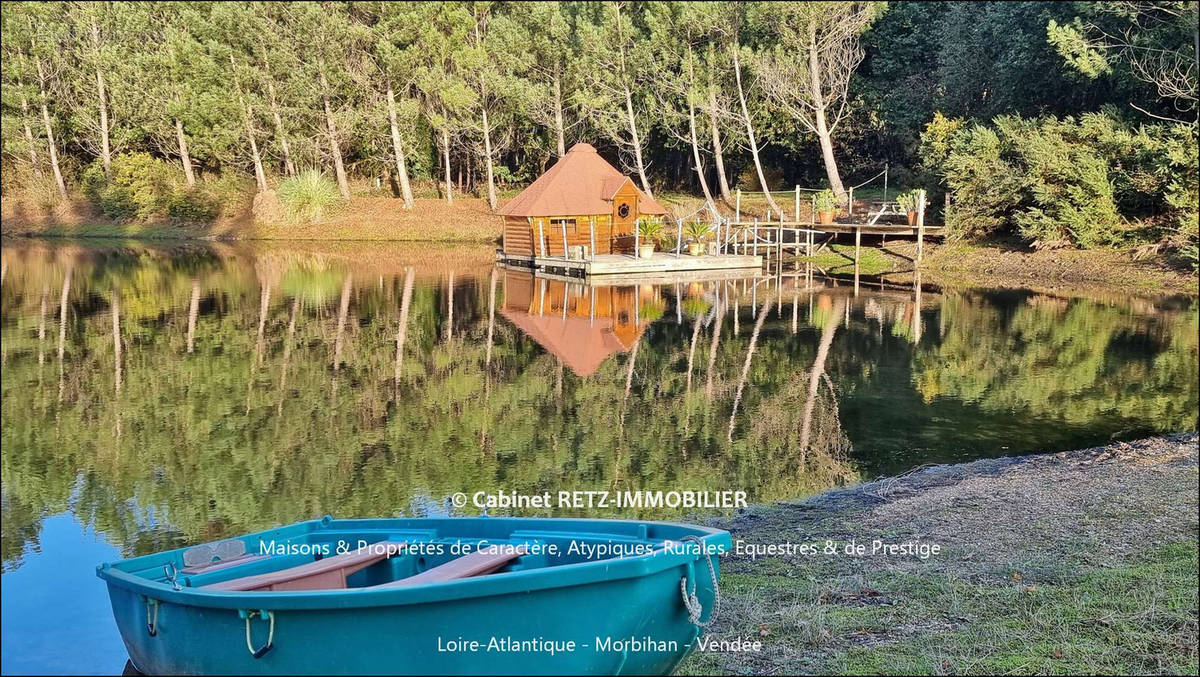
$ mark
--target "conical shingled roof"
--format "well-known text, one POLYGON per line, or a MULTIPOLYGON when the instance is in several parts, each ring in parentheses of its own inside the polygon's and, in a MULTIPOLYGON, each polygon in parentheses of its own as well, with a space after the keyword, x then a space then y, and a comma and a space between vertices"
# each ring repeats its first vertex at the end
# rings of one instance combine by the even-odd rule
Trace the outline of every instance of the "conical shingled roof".
MULTIPOLYGON (((500 210, 501 215, 526 217, 607 214, 612 212, 612 197, 629 179, 601 157, 590 143, 577 143, 546 172, 500 210)), ((638 212, 644 214, 664 214, 666 210, 634 185, 638 193, 638 212)))

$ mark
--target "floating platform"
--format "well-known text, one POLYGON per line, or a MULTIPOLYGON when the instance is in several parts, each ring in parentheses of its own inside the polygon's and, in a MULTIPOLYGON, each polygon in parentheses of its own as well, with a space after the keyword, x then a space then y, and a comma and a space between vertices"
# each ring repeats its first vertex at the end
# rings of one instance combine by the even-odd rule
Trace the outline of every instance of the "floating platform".
POLYGON ((649 258, 637 258, 631 255, 613 254, 603 254, 587 259, 570 259, 559 257, 536 257, 506 254, 500 250, 497 254, 497 260, 503 264, 532 269, 541 273, 576 278, 606 276, 641 277, 700 271, 759 270, 763 264, 763 256, 727 254, 697 256, 677 255, 672 252, 658 252, 649 258))

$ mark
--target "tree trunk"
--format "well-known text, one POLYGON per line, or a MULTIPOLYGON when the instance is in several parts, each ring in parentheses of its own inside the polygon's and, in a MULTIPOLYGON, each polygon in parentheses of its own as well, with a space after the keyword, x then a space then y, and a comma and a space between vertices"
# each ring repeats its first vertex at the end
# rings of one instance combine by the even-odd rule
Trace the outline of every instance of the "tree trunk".
MULTIPOLYGON (((253 110, 242 94, 239 85, 239 99, 243 112, 244 124, 248 142, 251 150, 256 182, 260 192, 268 191, 268 187, 261 157, 254 133, 252 121, 253 110)), ((230 54, 231 70, 235 67, 234 58, 230 54)))
POLYGON ((835 305, 826 325, 823 329, 819 346, 810 375, 809 389, 804 411, 800 441, 800 448, 802 455, 807 452, 811 431, 811 422, 818 388, 830 347, 839 323, 837 317, 843 312, 844 301, 839 300, 835 305))
POLYGON ((715 324, 713 331, 712 342, 709 349, 708 360, 706 374, 706 382, 705 393, 706 401, 711 401, 713 392, 714 368, 719 346, 724 314, 724 308, 720 306, 719 295, 718 297, 715 324))
POLYGON ((122 387, 122 345, 120 325, 120 306, 119 302, 120 288, 114 285, 112 292, 112 300, 111 307, 114 347, 115 390, 118 394, 122 387))
POLYGON ((344 281, 340 299, 338 312, 333 361, 333 368, 334 372, 340 371, 341 359, 344 346, 344 334, 348 316, 348 310, 353 278, 353 274, 347 274, 344 281))
POLYGON ((649 184, 642 155, 641 142, 637 129, 636 120, 633 107, 631 90, 626 86, 624 89, 627 112, 636 165, 639 177, 643 190, 650 199, 654 199, 652 191, 649 184))
POLYGON ((64 275, 60 298, 59 327, 59 331, 57 349, 57 356, 60 367, 63 361, 65 352, 65 344, 67 325, 68 302, 71 284, 72 268, 69 265, 64 275))
POLYGON ((491 142, 488 113, 485 106, 482 110, 483 134, 485 158, 485 169, 487 182, 488 198, 490 208, 495 211, 498 207, 494 179, 494 173, 491 142))
POLYGON ((195 332, 198 316, 198 310, 200 298, 200 284, 198 279, 193 278, 192 283, 192 289, 189 307, 187 335, 187 353, 194 353, 194 344, 195 332))
POLYGON ((450 151, 449 147, 450 143, 448 129, 442 128, 442 147, 444 166, 444 172, 446 192, 446 200, 449 205, 453 205, 453 192, 450 159, 450 151))
POLYGON ((269 283, 261 282, 262 287, 260 295, 260 316, 258 324, 256 342, 254 364, 251 366, 256 367, 261 363, 264 346, 265 327, 267 314, 269 309, 270 297, 270 287, 269 283))
POLYGON ((196 182, 192 164, 182 123, 180 118, 175 117, 175 127, 180 156, 185 175, 186 183, 189 188, 193 188, 196 182))
POLYGON ((821 74, 815 40, 815 34, 810 34, 811 41, 808 48, 811 85, 814 95, 814 114, 822 155, 831 189, 840 201, 846 197, 845 189, 841 181, 833 151, 831 137, 831 132, 828 127, 825 111, 825 104, 821 88, 821 74))
POLYGON ((40 109, 47 137, 49 154, 53 174, 59 194, 62 200, 67 200, 67 192, 58 159, 55 140, 47 103, 48 97, 45 86, 46 77, 40 60, 36 63, 38 72, 40 93, 40 109))
MULTIPOLYGON (((105 174, 109 175, 111 171, 111 162, 112 158, 111 151, 106 89, 103 73, 97 63, 95 77, 96 75, 99 111, 99 121, 101 141, 101 157, 105 174)), ((99 27, 94 18, 91 25, 91 34, 93 47, 98 53, 100 45, 99 27)))
POLYGON ((698 314, 695 319, 689 348, 687 364, 686 387, 685 392, 689 394, 691 389, 694 360, 699 333, 700 334, 702 315, 698 314))
POLYGON ((553 79, 554 104, 555 108, 554 110, 555 120, 554 120, 557 145, 557 151, 560 158, 564 156, 566 152, 565 145, 565 130, 560 76, 556 67, 553 79))
POLYGON ((274 86, 268 72, 268 81, 267 85, 272 113, 274 120, 276 135, 279 139, 283 156, 285 173, 290 176, 296 175, 296 168, 291 157, 289 143, 284 129, 283 122, 277 100, 274 86))
POLYGON ((340 149, 337 139, 337 132, 328 95, 328 83, 323 71, 320 76, 323 104, 331 153, 332 153, 339 190, 343 198, 350 199, 351 195, 340 149))
POLYGON ((489 293, 488 328, 487 329, 487 344, 485 356, 485 367, 490 367, 490 363, 493 350, 494 324, 495 322, 495 300, 498 277, 497 270, 494 266, 490 274, 489 293))
POLYGON ((764 304, 753 328, 742 371, 739 379, 728 428, 727 439, 732 441, 738 407, 740 403, 760 332, 772 305, 772 300, 768 299, 764 304))
POLYGON ((445 335, 445 339, 448 343, 453 335, 454 307, 455 274, 452 269, 449 273, 447 285, 447 314, 445 335))
POLYGON ((389 82, 386 90, 390 129, 398 177, 405 209, 413 209, 413 194, 406 166, 405 156, 398 126, 393 88, 389 82))
POLYGON ((632 145, 634 152, 636 166, 643 191, 653 200, 653 194, 649 184, 642 155, 641 140, 638 132, 632 98, 632 92, 628 83, 625 60, 625 45, 621 27, 620 6, 616 6, 617 17, 618 45, 622 87, 624 95, 632 145))
POLYGON ((723 150, 718 122, 717 113, 716 91, 712 81, 711 71, 708 77, 709 107, 708 114, 710 120, 714 154, 714 161, 716 168, 720 195, 722 200, 728 202, 730 198, 730 190, 723 159, 723 150))
POLYGON ((738 53, 739 47, 736 41, 732 46, 733 65, 740 106, 746 127, 748 139, 758 178, 768 204, 775 213, 782 213, 770 193, 770 189, 764 174, 759 154, 759 150, 756 138, 754 134, 752 120, 749 113, 742 83, 739 58, 738 53))
POLYGON ((398 330, 396 341, 396 353, 394 371, 394 387, 398 387, 401 376, 403 356, 407 333, 407 327, 414 282, 414 268, 408 267, 406 273, 402 295, 398 330))
POLYGON ((44 348, 44 343, 46 331, 46 318, 47 304, 49 289, 48 285, 43 285, 41 296, 38 329, 38 353, 39 375, 39 382, 41 377, 41 372, 40 368, 44 363, 45 359, 44 348))
POLYGON ((34 177, 39 179, 43 176, 36 150, 34 138, 28 121, 29 111, 28 103, 26 97, 22 95, 20 102, 22 113, 22 122, 25 139, 27 144, 34 177))
MULTIPOLYGON (((696 113, 694 104, 691 98, 691 91, 687 95, 688 101, 689 129, 696 175, 707 203, 715 212, 715 204, 706 179, 701 161, 698 138, 696 128, 696 113)), ((688 68, 690 91, 695 89, 695 82, 692 51, 689 46, 688 60, 688 68)))

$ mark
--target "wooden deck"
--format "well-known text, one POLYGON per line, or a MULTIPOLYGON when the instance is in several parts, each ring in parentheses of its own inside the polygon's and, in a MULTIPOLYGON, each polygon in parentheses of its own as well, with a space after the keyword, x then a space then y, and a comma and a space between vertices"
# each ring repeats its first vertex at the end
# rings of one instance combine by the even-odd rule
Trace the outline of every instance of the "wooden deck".
POLYGON ((561 257, 534 257, 506 254, 501 251, 497 253, 497 261, 505 264, 533 269, 548 274, 575 278, 601 276, 647 277, 688 272, 741 270, 760 270, 763 264, 762 256, 727 254, 695 257, 684 254, 678 256, 672 252, 656 252, 651 258, 636 258, 630 255, 612 254, 602 254, 590 259, 565 259, 561 257))
MULTIPOLYGON (((918 227, 905 224, 888 224, 878 223, 874 224, 858 223, 813 224, 806 222, 765 222, 742 221, 729 223, 733 228, 753 228, 757 225, 759 231, 766 232, 776 227, 780 227, 787 229, 807 229, 826 233, 851 234, 858 232, 864 235, 891 235, 914 236, 918 235, 918 227)), ((940 237, 944 229, 940 226, 925 226, 923 230, 926 237, 940 237)))

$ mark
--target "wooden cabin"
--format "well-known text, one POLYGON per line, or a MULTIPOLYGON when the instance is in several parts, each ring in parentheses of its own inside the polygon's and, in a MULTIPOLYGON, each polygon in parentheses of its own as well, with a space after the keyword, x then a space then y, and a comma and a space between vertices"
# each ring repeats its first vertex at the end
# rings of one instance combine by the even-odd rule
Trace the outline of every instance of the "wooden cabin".
POLYGON ((638 316, 639 290, 633 286, 613 286, 593 287, 536 277, 531 273, 511 270, 504 273, 504 305, 499 312, 503 317, 557 358, 577 375, 586 377, 594 373, 611 354, 630 351, 651 322, 638 316))
POLYGON ((664 208, 638 188, 629 177, 624 175, 602 158, 591 144, 580 143, 575 145, 552 167, 499 211, 504 220, 503 250, 506 255, 523 256, 564 256, 564 235, 567 248, 583 245, 595 254, 633 253, 635 224, 640 216, 660 217, 665 214, 664 208))

